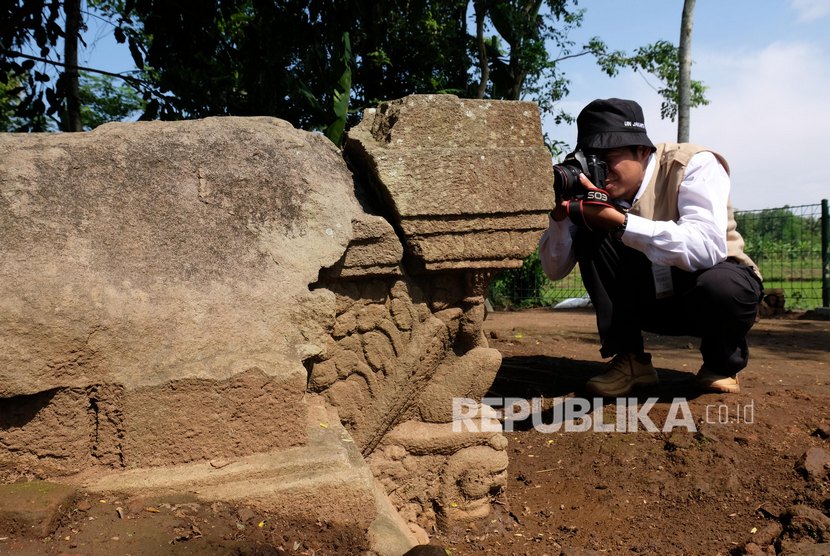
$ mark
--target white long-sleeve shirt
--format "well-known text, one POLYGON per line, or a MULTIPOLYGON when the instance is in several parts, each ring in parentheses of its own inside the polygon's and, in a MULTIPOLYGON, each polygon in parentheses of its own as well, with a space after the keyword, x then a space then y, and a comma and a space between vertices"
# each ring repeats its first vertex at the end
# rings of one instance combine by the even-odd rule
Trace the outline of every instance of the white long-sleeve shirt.
MULTIPOLYGON (((629 213, 626 229, 622 236, 623 243, 644 253, 653 263, 669 266, 674 266, 687 271, 695 271, 709 268, 727 258, 726 232, 728 220, 727 207, 730 188, 729 175, 711 152, 699 152, 692 157, 686 167, 686 172, 678 193, 679 221, 654 221, 629 213)), ((546 275, 553 280, 564 278, 576 266, 572 239, 576 226, 568 219, 557 222, 550 218, 549 227, 542 235, 539 246, 541 264, 546 275)), ((643 181, 635 197, 635 201, 644 193, 656 168, 656 161, 653 153, 648 161, 643 181)))

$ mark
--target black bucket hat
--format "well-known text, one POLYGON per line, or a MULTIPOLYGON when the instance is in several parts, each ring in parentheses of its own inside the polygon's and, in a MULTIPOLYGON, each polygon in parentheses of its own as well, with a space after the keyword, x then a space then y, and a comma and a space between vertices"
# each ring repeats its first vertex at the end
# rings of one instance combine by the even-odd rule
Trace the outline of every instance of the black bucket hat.
POLYGON ((615 98, 594 100, 581 111, 577 118, 577 150, 608 149, 629 146, 645 146, 654 150, 655 146, 647 136, 642 108, 634 101, 615 98))

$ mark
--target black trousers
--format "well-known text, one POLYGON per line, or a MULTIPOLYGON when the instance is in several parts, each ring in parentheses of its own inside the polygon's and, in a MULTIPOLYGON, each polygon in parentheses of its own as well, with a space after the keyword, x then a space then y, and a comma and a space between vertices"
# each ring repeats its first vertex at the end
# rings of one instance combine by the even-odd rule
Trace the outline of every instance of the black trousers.
POLYGON ((673 296, 657 300, 651 263, 643 253, 627 246, 607 233, 579 230, 575 238, 575 252, 584 284, 595 308, 602 356, 608 357, 621 353, 643 353, 642 330, 665 335, 686 335, 701 338, 700 349, 705 367, 716 374, 731 375, 746 367, 748 359, 746 335, 754 323, 763 290, 760 280, 749 267, 728 260, 703 271, 687 272, 672 266, 673 296))

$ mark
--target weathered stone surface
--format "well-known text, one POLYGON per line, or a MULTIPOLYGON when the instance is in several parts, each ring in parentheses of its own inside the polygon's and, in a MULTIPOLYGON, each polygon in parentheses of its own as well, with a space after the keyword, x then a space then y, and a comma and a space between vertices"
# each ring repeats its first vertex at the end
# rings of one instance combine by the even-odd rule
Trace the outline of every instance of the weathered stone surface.
POLYGON ((308 377, 302 361, 322 354, 335 313, 334 295, 324 290, 308 291, 322 267, 336 263, 353 237, 351 224, 363 213, 353 194, 353 180, 337 150, 324 137, 297 130, 285 122, 268 118, 213 118, 192 122, 112 124, 84 134, 0 135, 0 297, 0 406, 0 440, 32 467, 15 471, 46 476, 77 471, 92 454, 102 464, 121 466, 177 463, 219 456, 235 456, 304 443, 302 399, 308 377))
POLYGON ((326 279, 317 284, 331 289, 337 297, 338 316, 332 333, 336 341, 312 367, 309 388, 324 395, 338 412, 411 530, 421 532, 450 523, 477 519, 490 513, 490 497, 504 485, 504 473, 507 465, 506 440, 502 435, 452 432, 453 398, 480 399, 490 387, 502 360, 498 351, 489 349, 482 329, 484 296, 491 271, 428 275, 429 279, 414 278, 405 271, 400 278, 360 282, 360 287, 350 280, 326 279))
POLYGON ((497 350, 483 347, 478 347, 466 352, 462 357, 450 357, 437 369, 433 378, 420 396, 418 406, 421 420, 434 423, 447 423, 453 421, 452 408, 452 400, 459 397, 480 400, 492 385, 501 363, 501 355, 497 350))
POLYGON ((543 143, 538 109, 534 103, 485 100, 461 100, 451 95, 412 95, 366 111, 362 123, 348 132, 346 153, 369 179, 369 183, 378 189, 377 195, 389 204, 387 210, 405 237, 406 249, 416 264, 427 270, 514 267, 532 251, 536 235, 544 229, 551 199, 552 171, 550 156, 543 143))
POLYGON ((759 546, 768 546, 773 544, 783 532, 783 527, 779 521, 772 521, 762 527, 753 534, 751 538, 754 543, 759 546))
POLYGON ((366 282, 359 288, 349 280, 320 283, 335 292, 339 312, 334 329, 335 342, 312 368, 308 387, 322 394, 338 410, 343 421, 411 529, 422 533, 438 525, 481 518, 489 513, 491 494, 503 486, 507 463, 506 440, 501 434, 452 432, 453 398, 480 399, 490 387, 502 360, 498 351, 488 348, 482 329, 484 275, 431 275, 429 280, 415 280, 406 273, 398 279, 366 282), (371 292, 372 300, 361 297, 371 292))
POLYGON ((182 378, 225 378, 257 366, 270 376, 303 375, 296 356, 305 340, 294 322, 297 304, 313 304, 315 314, 334 299, 308 295, 307 284, 315 280, 320 267, 335 263, 351 237, 351 220, 359 209, 353 197, 351 178, 335 148, 323 138, 296 130, 280 120, 219 118, 192 122, 111 124, 87 134, 0 135, 0 229, 5 240, 0 245, 0 332, 5 348, 0 355, 0 396, 34 394, 51 388, 116 382, 128 388, 158 384, 182 378))
POLYGON ((346 251, 341 259, 333 266, 324 270, 323 275, 329 278, 348 278, 361 277, 392 276, 401 275, 400 265, 403 254, 403 248, 391 225, 383 218, 368 214, 362 213, 357 215, 353 223, 353 238, 349 243, 346 251))
POLYGON ((125 392, 123 398, 123 428, 120 432, 124 467, 142 467, 179 462, 208 460, 219 457, 236 457, 304 444, 306 440, 306 428, 303 421, 306 409, 303 389, 268 376, 258 369, 252 369, 224 381, 185 379, 156 387, 142 387, 125 392))
POLYGON ((827 556, 830 552, 830 543, 821 543, 815 544, 809 541, 795 543, 788 541, 782 541, 780 556, 827 556))
MULTIPOLYGON (((426 305, 408 297, 409 287, 399 282, 395 285, 385 284, 386 297, 369 303, 364 299, 351 299, 351 306, 338 316, 338 322, 354 322, 351 333, 340 340, 311 370, 311 386, 326 381, 322 378, 328 371, 329 361, 333 361, 338 371, 338 380, 324 389, 318 389, 337 410, 364 453, 371 452, 384 435, 401 420, 409 409, 417 405, 420 393, 432 378, 441 361, 451 348, 450 334, 444 323, 427 310, 421 311, 417 307, 426 305), (394 300, 399 321, 403 313, 409 317, 403 330, 396 325, 392 307, 394 300)), ((337 284, 329 284, 339 298, 345 297, 349 289, 340 289, 337 284)), ((345 306, 350 304, 345 301, 340 301, 345 306)))
POLYGON ((95 415, 90 413, 90 395, 84 390, 59 389, 41 392, 37 394, 0 399, 0 442, 4 447, 0 452, 0 482, 11 482, 33 476, 52 477, 81 470, 96 447, 92 443, 91 436, 95 426, 95 415))
POLYGON ((409 528, 387 496, 382 485, 376 479, 375 483, 376 517, 369 528, 368 537, 373 550, 379 554, 383 555, 398 556, 406 552, 413 547, 419 544, 417 536, 409 528))
POLYGON ((336 524, 348 525, 372 531, 371 540, 376 553, 386 556, 397 556, 399 548, 416 543, 403 522, 389 511, 388 502, 376 498, 384 495, 376 486, 370 469, 346 430, 340 425, 337 413, 324 405, 319 397, 309 396, 307 414, 302 424, 310 441, 306 445, 225 460, 220 467, 207 462, 165 467, 140 468, 101 476, 78 477, 82 486, 96 492, 111 491, 156 495, 179 492, 191 493, 201 500, 245 500, 246 504, 258 506, 288 518, 316 519, 336 524))

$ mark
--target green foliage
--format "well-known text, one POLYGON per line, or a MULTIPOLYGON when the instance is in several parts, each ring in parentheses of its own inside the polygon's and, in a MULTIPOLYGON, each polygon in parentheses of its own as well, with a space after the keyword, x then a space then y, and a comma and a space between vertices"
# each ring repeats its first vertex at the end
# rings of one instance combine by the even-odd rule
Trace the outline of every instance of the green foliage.
POLYGON ((547 29, 544 19, 540 16, 541 0, 507 0, 491 1, 485 3, 493 26, 510 48, 508 53, 500 50, 500 42, 496 36, 491 37, 490 45, 492 49, 489 57, 493 66, 490 73, 492 84, 490 90, 492 97, 499 98, 519 99, 528 76, 538 76, 543 72, 548 61, 548 55, 544 44, 547 29))
POLYGON ((745 241, 744 251, 754 260, 760 264, 767 258, 774 257, 779 259, 798 260, 811 253, 819 254, 821 246, 821 223, 820 218, 808 216, 798 216, 786 207, 758 211, 736 212, 735 217, 738 229, 745 241))
MULTIPOLYGON (((112 9, 108 15, 120 21, 116 36, 130 44, 135 60, 156 88, 145 96, 148 106, 145 118, 175 119, 221 114, 264 114, 285 118, 300 128, 325 130, 343 120, 344 76, 348 75, 350 82, 346 127, 355 122, 362 108, 415 93, 453 93, 466 98, 478 95, 475 39, 467 30, 467 12, 471 0, 282 0, 211 0, 192 7, 155 0, 134 0, 122 10, 112 9), (352 56, 344 59, 343 34, 349 35, 352 56)), ((485 10, 491 35, 485 39, 487 77, 484 97, 506 99, 531 98, 559 121, 570 119, 570 115, 555 110, 556 103, 568 94, 568 83, 547 47, 568 58, 576 48, 567 35, 582 22, 583 12, 570 0, 475 0, 476 8, 485 10)), ((577 55, 599 52, 605 46, 597 37, 577 55)), ((330 129, 336 139, 340 123, 330 129)))
POLYGON ((54 50, 65 33, 58 23, 61 16, 61 2, 46 0, 9 0, 0 6, 0 66, 4 98, 2 105, 11 118, 3 122, 10 131, 45 131, 49 125, 47 117, 54 117, 66 97, 65 82, 59 78, 53 84, 48 65, 33 59, 17 56, 20 52, 29 49, 38 58, 48 57, 54 50))
MULTIPOLYGON (((20 104, 23 100, 23 89, 20 76, 14 77, 9 76, 6 80, 0 82, 0 131, 17 131, 26 130, 29 126, 29 121, 25 118, 19 115, 20 104)), ((33 126, 37 128, 44 129, 49 125, 42 114, 39 114, 35 117, 37 121, 33 126)))
POLYGON ((492 301, 497 307, 509 309, 528 307, 539 305, 539 287, 541 281, 544 277, 537 249, 534 253, 524 260, 520 268, 504 271, 498 274, 490 284, 490 296, 492 301))
MULTIPOLYGON (((661 117, 674 121, 677 115, 679 99, 679 82, 678 47, 666 41, 659 41, 654 44, 638 48, 635 55, 630 58, 628 65, 633 69, 641 69, 657 77, 663 85, 657 90, 664 99, 661 105, 661 117)), ((701 82, 692 80, 691 84, 690 107, 710 104, 704 95, 706 88, 701 82)))
MULTIPOLYGON (((144 107, 144 103, 136 91, 114 78, 81 72, 80 80, 81 118, 84 130, 89 130, 107 122, 118 121, 140 114, 144 107)), ((0 83, 0 131, 55 131, 58 127, 57 118, 47 118, 45 114, 21 115, 20 103, 24 94, 12 78, 5 83, 0 83)))
POLYGON ((520 268, 503 271, 494 277, 490 286, 489 297, 496 308, 509 310, 540 306, 549 307, 567 298, 584 296, 585 292, 577 269, 564 280, 557 282, 550 281, 544 274, 537 250, 524 260, 520 268))
POLYGON ((104 123, 123 120, 131 116, 136 116, 143 111, 145 103, 139 94, 132 88, 125 85, 112 77, 100 76, 82 72, 80 77, 81 117, 84 129, 90 130, 104 123))
MULTIPOLYGON (((271 115, 287 120, 299 128, 320 130, 339 143, 345 129, 356 122, 362 109, 386 100, 417 93, 452 93, 464 97, 534 100, 555 122, 572 121, 573 117, 556 107, 569 93, 569 82, 562 70, 562 60, 591 54, 611 76, 622 67, 642 68, 659 76, 667 85, 660 91, 668 99, 663 114, 674 117, 677 73, 676 49, 665 41, 640 49, 633 56, 610 50, 598 36, 579 46, 569 36, 583 22, 584 10, 577 8, 577 0, 204 0, 196 4, 155 0, 87 0, 91 14, 113 22, 115 40, 127 44, 137 68, 123 86, 110 91, 101 85, 92 90, 121 95, 131 88, 143 97, 143 119, 177 119, 224 115, 271 115), (467 28, 470 6, 482 17, 484 35, 471 34, 467 28)), ((33 47, 43 58, 53 57, 61 36, 62 3, 49 0, 11 0, 0 12, 8 23, 0 28, 0 75, 7 75, 6 100, 27 130, 46 130, 62 108, 66 95, 62 69, 53 84, 47 68, 61 68, 19 57, 18 51, 33 47)), ((99 101, 113 114, 125 112, 108 98, 99 101)), ((549 141, 553 153, 566 149, 565 143, 549 141)), ((697 84, 697 102, 704 102, 702 85, 697 84)), ((133 107, 135 95, 123 101, 133 107)), ((99 108, 88 107, 88 117, 99 108)))
MULTIPOLYGON (((662 40, 637 49, 632 56, 619 51, 607 53, 603 51, 598 57, 598 62, 601 68, 610 76, 616 76, 622 67, 627 67, 636 71, 643 71, 660 79, 661 85, 656 91, 664 98, 661 107, 661 118, 667 118, 674 122, 677 115, 679 99, 679 78, 678 47, 668 41, 662 40)), ((705 97, 706 87, 699 81, 692 80, 691 84, 690 107, 710 104, 705 97)))
POLYGON ((765 289, 784 288, 788 309, 811 308, 821 304, 821 217, 795 213, 806 207, 791 208, 786 207, 755 211, 735 212, 735 218, 740 232, 745 241, 744 251, 756 262, 764 278, 765 289))
POLYGON ((493 35, 485 42, 490 68, 490 83, 486 90, 491 98, 515 99, 526 98, 534 100, 543 112, 553 115, 556 123, 572 121, 572 116, 556 108, 556 104, 569 94, 569 82, 558 64, 565 59, 586 55, 598 56, 606 50, 605 42, 594 36, 587 44, 578 46, 570 37, 571 32, 582 25, 584 10, 576 9, 576 1, 556 0, 480 0, 480 4, 486 9, 497 35, 493 35))
POLYGON ((769 292, 774 289, 783 289, 786 302, 786 308, 791 310, 804 309, 812 309, 822 304, 822 282, 818 279, 808 281, 806 280, 777 279, 769 280, 765 278, 764 283, 765 290, 769 292))
MULTIPOLYGON (((0 73, 4 78, 0 80, 0 131, 52 131, 63 128, 62 121, 67 112, 68 81, 59 48, 68 32, 60 26, 66 22, 65 3, 48 0, 18 0, 4 3, 0 11, 4 22, 0 29, 0 73)), ((81 119, 84 129, 91 129, 104 122, 118 120, 143 109, 144 105, 136 92, 142 81, 125 77, 127 81, 82 72, 79 86, 82 105, 81 119)), ((124 8, 124 0, 88 0, 89 10, 119 10, 124 8)), ((85 30, 82 23, 79 32, 85 30)))
POLYGON ((334 98, 333 109, 335 120, 326 127, 325 134, 331 141, 337 145, 341 144, 347 120, 352 78, 351 68, 353 60, 350 42, 348 33, 347 32, 342 35, 342 53, 339 59, 340 63, 339 69, 342 73, 333 93, 334 98))
POLYGON ((240 115, 272 115, 288 120, 300 128, 327 130, 335 140, 357 117, 357 111, 348 112, 348 106, 359 108, 415 92, 466 91, 466 73, 469 66, 464 20, 466 1, 424 1, 416 2, 344 0, 248 0, 208 1, 193 5, 154 0, 137 0, 128 4, 122 13, 109 13, 120 21, 116 37, 130 44, 136 64, 144 69, 155 90, 146 94, 148 103, 145 118, 175 119, 229 114, 240 115))

